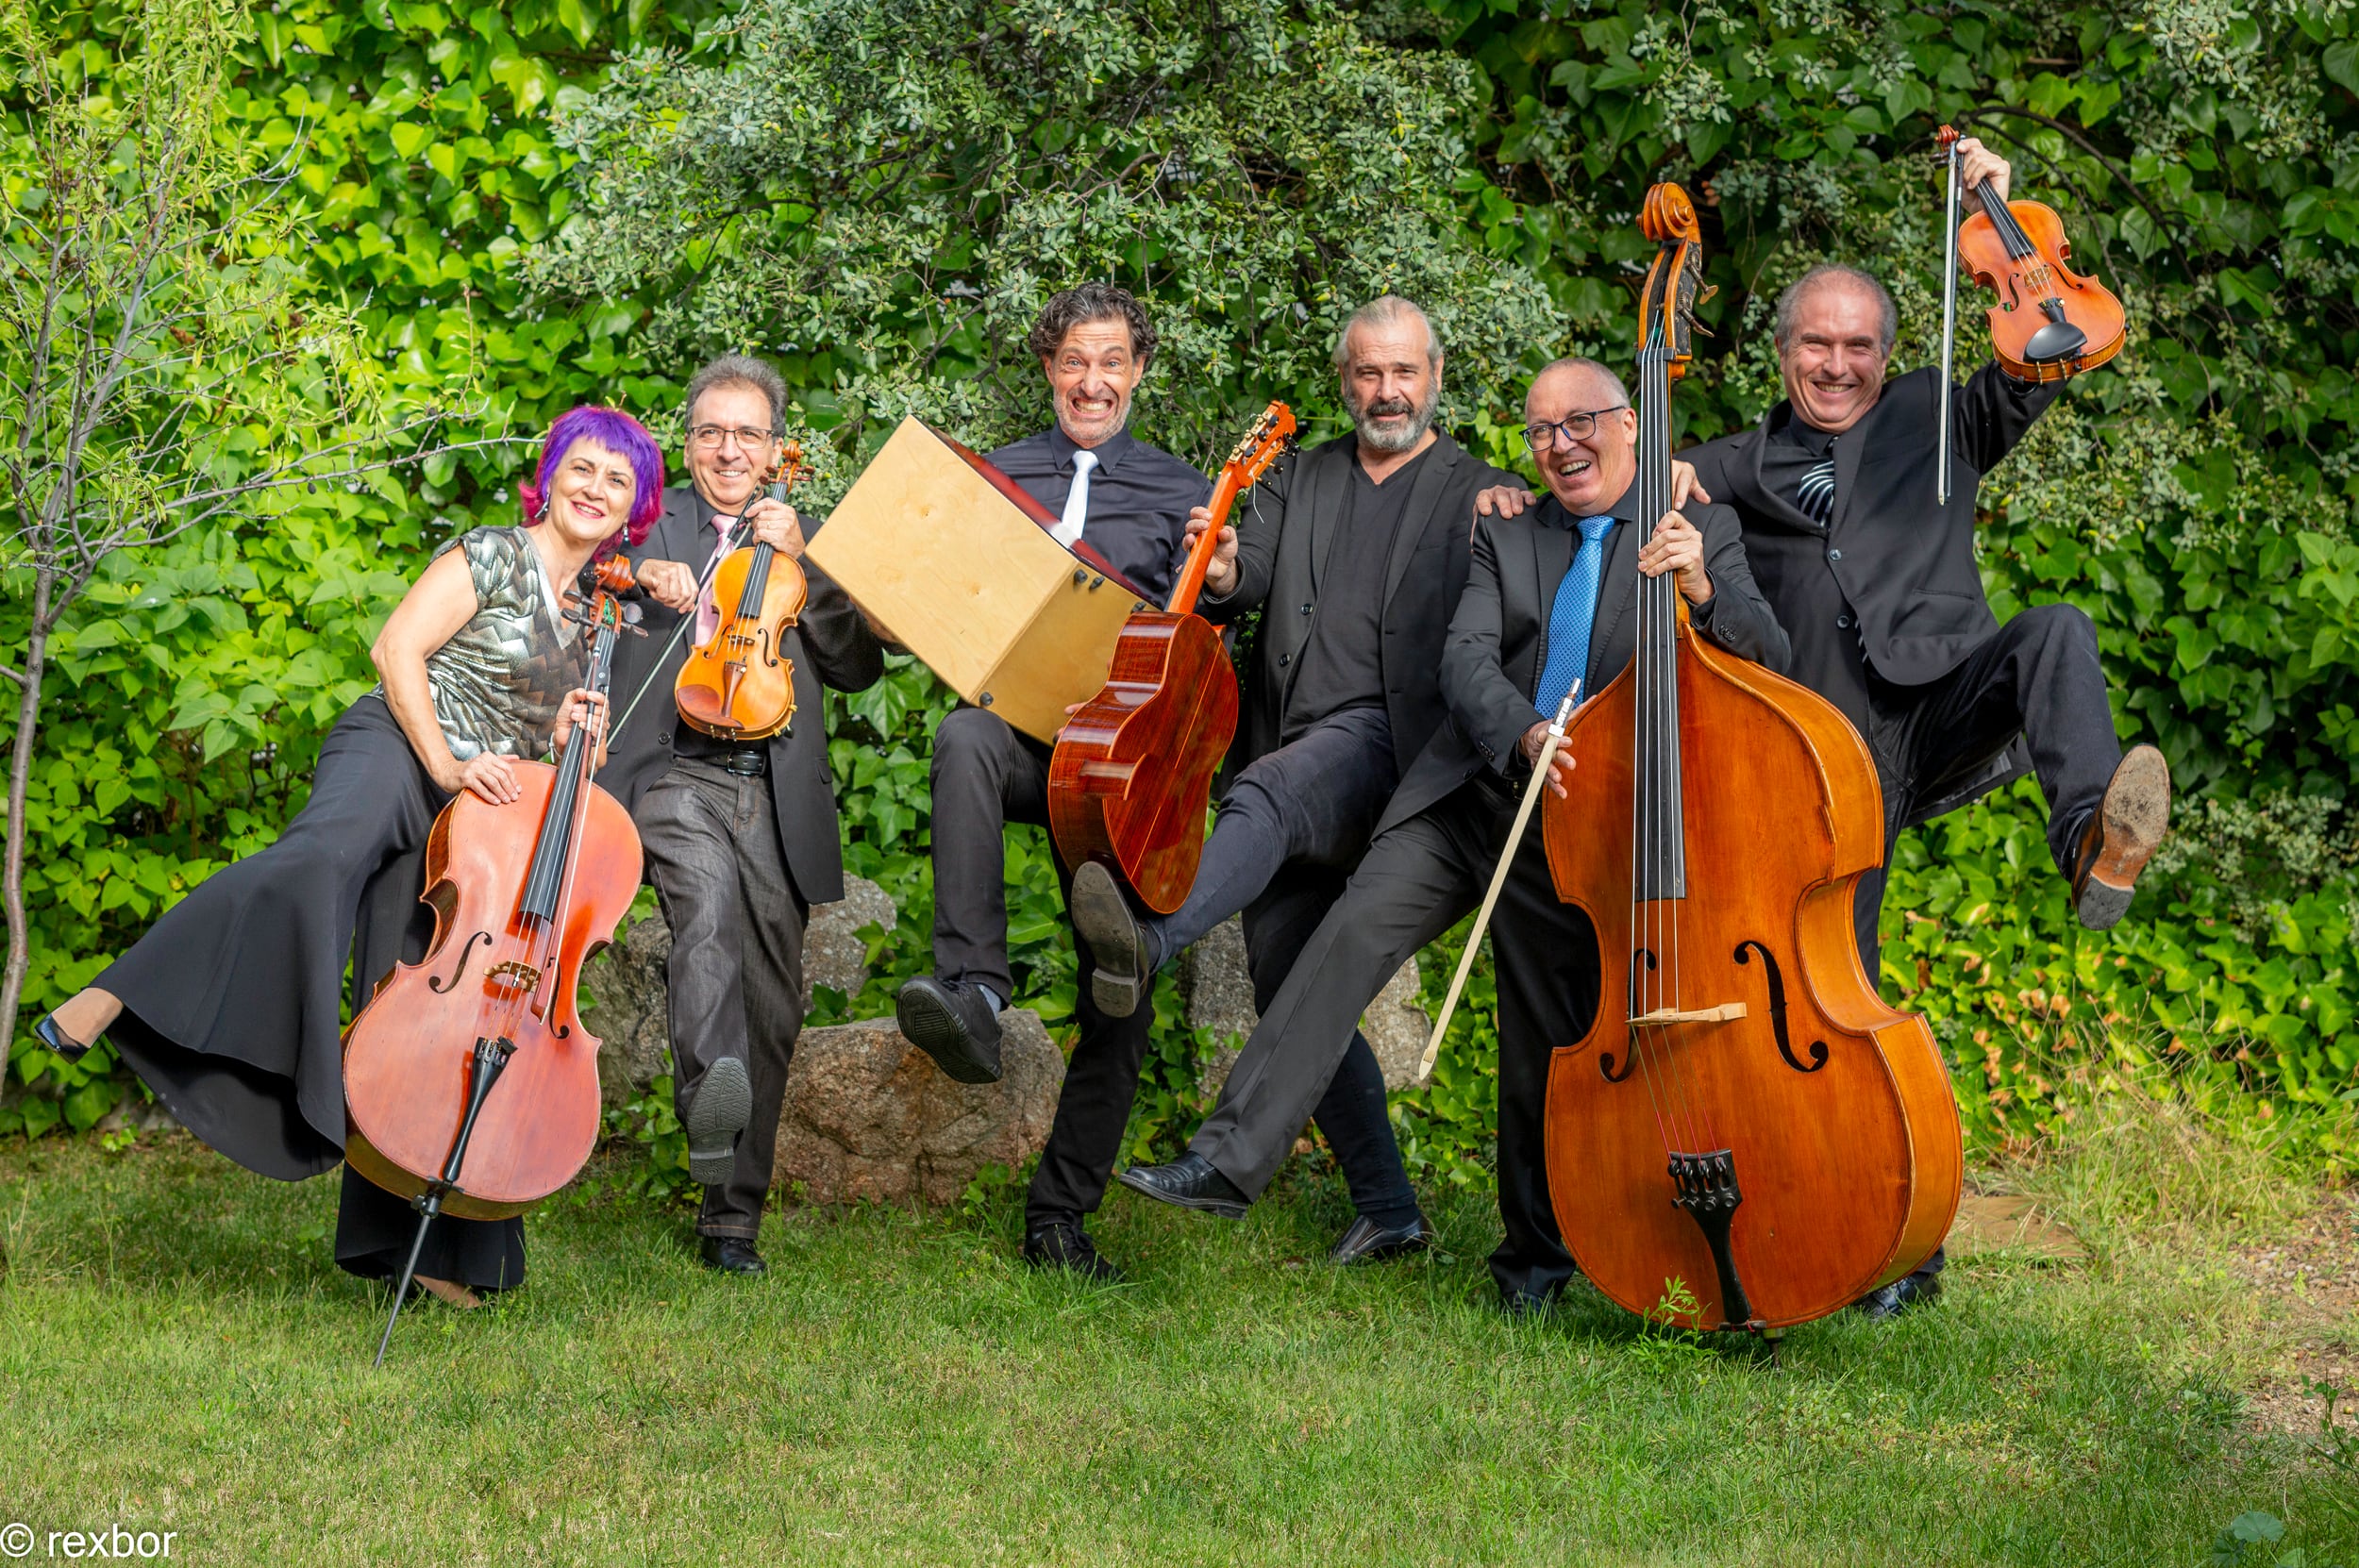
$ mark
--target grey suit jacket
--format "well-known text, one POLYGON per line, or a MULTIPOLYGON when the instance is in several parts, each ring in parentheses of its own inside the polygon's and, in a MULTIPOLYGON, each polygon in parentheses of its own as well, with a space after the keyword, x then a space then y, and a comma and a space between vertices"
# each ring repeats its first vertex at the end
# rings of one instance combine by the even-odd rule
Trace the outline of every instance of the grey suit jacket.
MULTIPOLYGON (((1524 733, 1542 718, 1532 699, 1547 656, 1548 621, 1559 585, 1572 562, 1580 537, 1559 503, 1550 495, 1517 518, 1482 518, 1476 528, 1469 579, 1451 626, 1440 675, 1448 720, 1415 761, 1384 812, 1379 831, 1434 805, 1487 768, 1504 780, 1528 771, 1518 745, 1524 733)), ((1683 510, 1702 534, 1715 597, 1691 612, 1691 623, 1723 647, 1782 674, 1790 659, 1790 644, 1752 578, 1735 514, 1724 506, 1689 506, 1683 510)), ((1636 643, 1637 556, 1642 530, 1633 515, 1635 486, 1611 510, 1621 520, 1609 543, 1581 692, 1585 701, 1631 661, 1636 643)))
MULTIPOLYGON (((1318 616, 1322 575, 1345 534, 1356 436, 1347 434, 1305 452, 1239 503, 1231 521, 1238 527, 1238 582, 1228 596, 1199 600, 1198 612, 1216 625, 1231 622, 1258 608, 1263 612, 1247 668, 1240 671, 1243 707, 1227 766, 1231 774, 1280 746, 1287 707, 1318 616)), ((1484 487, 1522 482, 1464 451, 1447 435, 1440 435, 1420 463, 1392 536, 1380 541, 1351 541, 1348 547, 1382 550, 1386 560, 1384 601, 1380 615, 1380 659, 1397 765, 1404 773, 1442 723, 1439 666, 1449 622, 1467 580, 1473 496, 1484 487)))
MULTIPOLYGON (((882 675, 882 649, 848 596, 809 562, 800 562, 809 581, 809 601, 781 650, 793 661, 795 716, 788 730, 767 741, 771 790, 782 847, 795 888, 806 905, 834 901, 844 896, 840 829, 827 747, 822 684, 845 692, 863 690, 882 675)), ((645 694, 614 740, 598 781, 635 812, 647 789, 671 767, 678 718, 671 692, 694 630, 664 653, 682 616, 648 599, 642 606, 645 637, 626 638, 617 652, 611 685, 617 716, 645 680, 645 694)), ((712 509, 690 487, 667 488, 663 514, 642 545, 623 552, 632 560, 678 560, 701 573, 716 543, 712 509)), ((806 535, 816 532, 823 520, 801 517, 806 535)))

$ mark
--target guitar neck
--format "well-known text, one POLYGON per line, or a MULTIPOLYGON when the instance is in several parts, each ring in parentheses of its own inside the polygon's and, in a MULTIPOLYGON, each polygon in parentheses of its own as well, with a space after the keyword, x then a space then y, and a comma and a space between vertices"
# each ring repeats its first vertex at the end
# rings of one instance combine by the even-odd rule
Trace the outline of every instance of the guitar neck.
POLYGON ((1211 522, 1193 545, 1166 609, 1172 614, 1186 614, 1194 611, 1221 533, 1237 494, 1245 488, 1239 467, 1232 462, 1223 467, 1209 506, 1211 522))

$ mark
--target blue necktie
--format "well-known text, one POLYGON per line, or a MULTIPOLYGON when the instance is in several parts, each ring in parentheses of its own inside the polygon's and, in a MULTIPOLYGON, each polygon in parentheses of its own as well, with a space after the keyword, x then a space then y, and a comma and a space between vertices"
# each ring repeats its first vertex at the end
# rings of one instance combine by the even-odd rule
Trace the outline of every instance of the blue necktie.
POLYGON ((1582 518, 1579 524, 1582 542, 1560 584, 1552 606, 1548 631, 1548 656, 1537 687, 1535 706, 1551 720, 1573 683, 1586 670, 1601 578, 1606 539, 1615 521, 1611 514, 1582 518))

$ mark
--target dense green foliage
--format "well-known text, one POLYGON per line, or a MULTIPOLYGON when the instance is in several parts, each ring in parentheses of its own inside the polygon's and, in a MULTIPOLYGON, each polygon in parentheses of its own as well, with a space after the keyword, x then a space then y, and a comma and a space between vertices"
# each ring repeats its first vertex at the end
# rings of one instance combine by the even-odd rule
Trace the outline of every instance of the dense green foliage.
MULTIPOLYGON (((1626 355, 1638 197, 1653 178, 1687 180, 1705 203, 1714 333, 1676 410, 1692 438, 1753 420, 1778 395, 1766 324, 1776 288, 1823 255, 1870 265, 1900 299, 1899 369, 1926 360, 1938 322, 1938 183, 1929 138, 1945 118, 1998 143, 2132 310, 2132 347, 2078 385, 1985 486, 1984 571, 1998 611, 2065 598, 2099 624, 2123 732, 2163 744, 2184 789, 2176 844, 2126 925, 2100 939, 2071 924, 2030 785, 1904 840, 1887 909, 1886 986, 1933 1015, 1979 1137, 2025 1137, 2071 1107, 2077 1076, 2149 1059, 2277 1118, 2332 1160, 2353 1157, 2352 787, 2359 756, 2359 476, 2343 443, 2359 349, 2359 20, 2348 5, 2176 0, 2042 11, 1973 0, 1930 9, 1882 0, 1495 5, 1112 0, 1084 8, 766 0, 745 8, 327 4, 293 0, 257 25, 223 132, 296 150, 313 289, 361 322, 389 373, 423 400, 480 391, 470 432, 516 434, 590 394, 663 415, 695 354, 725 345, 767 351, 788 368, 828 485, 841 486, 902 410, 926 411, 984 444, 1046 417, 1017 340, 1044 292, 1079 275, 1113 275, 1153 301, 1166 346, 1139 400, 1141 432, 1206 459, 1272 394, 1336 427, 1326 352, 1342 311, 1387 285, 1428 298, 1449 338, 1451 426, 1502 461, 1519 370, 1566 346, 1626 355)), ((37 783, 35 1006, 79 984, 193 876, 267 840, 299 795, 326 722, 366 679, 366 639, 428 542, 510 508, 519 451, 468 458, 409 488, 311 496, 266 528, 223 527, 115 569, 74 623, 37 783)), ((830 712, 851 863, 904 901, 863 1011, 926 954, 927 737, 945 700, 913 667, 830 712)), ((1490 1123, 1489 1010, 1481 978, 1434 1084, 1399 1109, 1415 1157, 1465 1178, 1490 1123)), ((1032 997, 1062 1017, 1073 984, 1044 841, 1012 835, 1016 947, 1032 997)), ((11 1123, 92 1125, 120 1093, 102 1057, 69 1072, 19 1038, 11 1123)), ((1189 1038, 1168 1030, 1138 1128, 1149 1139, 1194 1117, 1189 1038)), ((80 66, 103 84, 122 23, 113 8, 74 12, 80 66)))

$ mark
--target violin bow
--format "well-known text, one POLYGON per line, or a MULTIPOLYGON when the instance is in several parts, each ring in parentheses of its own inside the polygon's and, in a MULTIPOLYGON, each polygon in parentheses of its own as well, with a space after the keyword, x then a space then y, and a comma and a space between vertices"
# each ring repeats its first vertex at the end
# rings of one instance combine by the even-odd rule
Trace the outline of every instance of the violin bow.
POLYGON ((1421 1057, 1414 1085, 1422 1085, 1430 1078, 1442 1042, 1471 969, 1554 758, 1564 740, 1569 718, 1577 705, 1581 683, 1577 677, 1557 711, 1515 815, 1514 823, 1440 1011, 1421 1057))
POLYGON ((1936 505, 1946 506, 1950 489, 1950 423, 1955 335, 1958 259, 1958 230, 1962 199, 1957 131, 1945 125, 1937 135, 1946 152, 1947 178, 1943 312, 1936 505))

